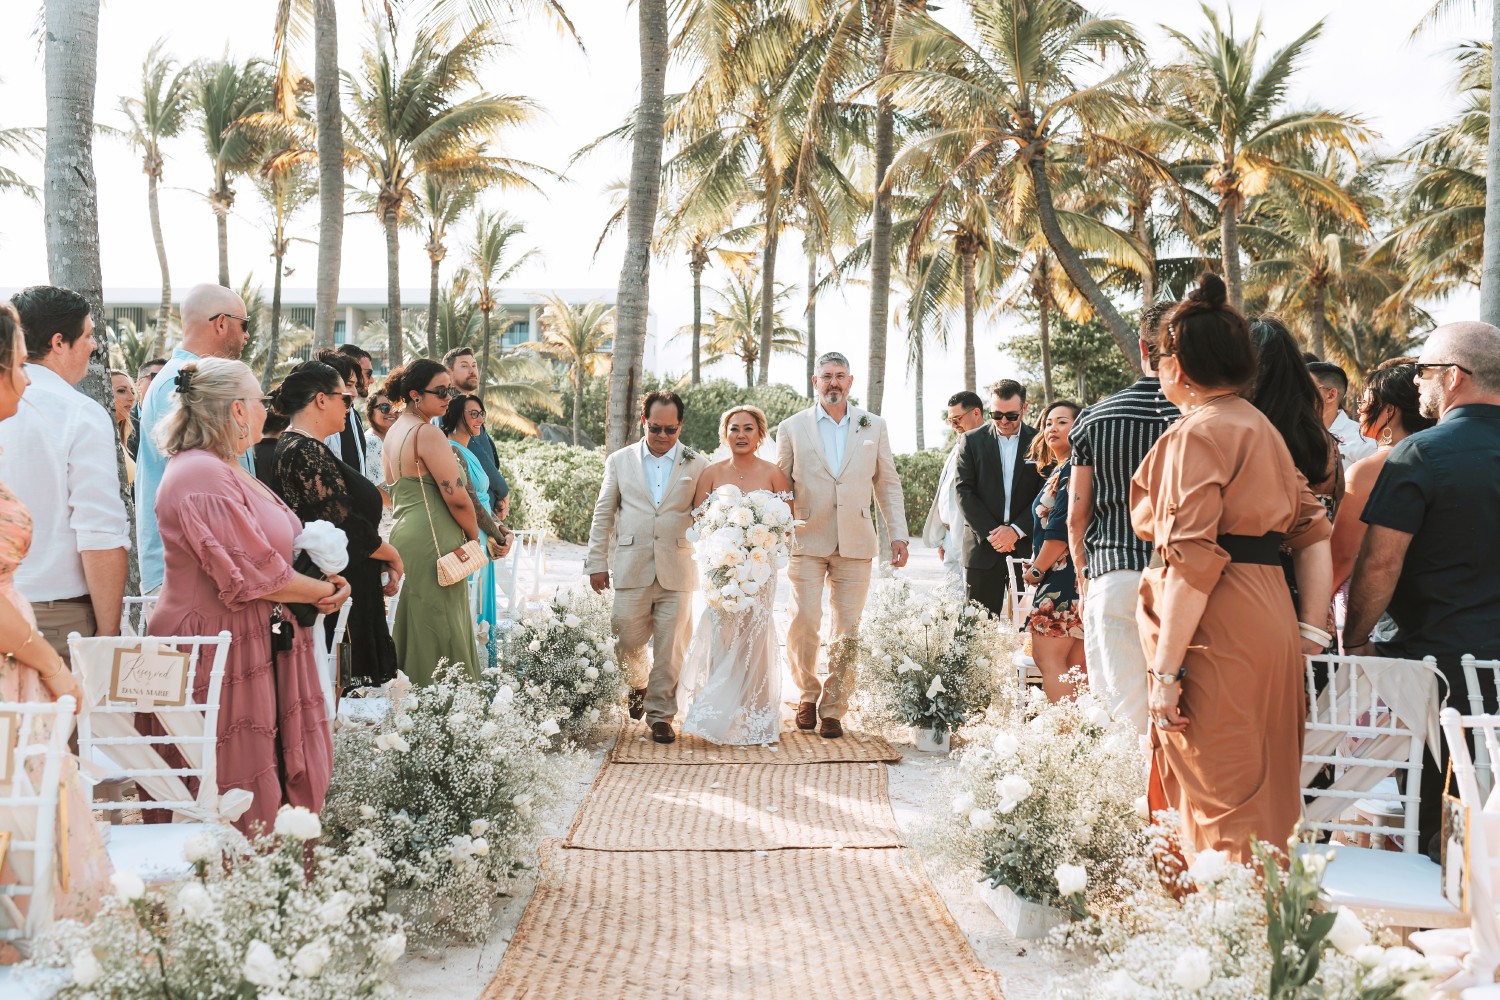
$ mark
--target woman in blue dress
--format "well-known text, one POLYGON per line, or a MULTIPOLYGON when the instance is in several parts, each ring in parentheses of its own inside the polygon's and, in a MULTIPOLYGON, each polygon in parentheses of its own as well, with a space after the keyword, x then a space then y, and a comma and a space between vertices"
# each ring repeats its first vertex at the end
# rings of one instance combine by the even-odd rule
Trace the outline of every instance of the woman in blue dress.
POLYGON ((489 477, 468 445, 484 426, 485 412, 483 404, 477 395, 466 394, 453 398, 440 422, 441 429, 447 436, 460 463, 466 472, 480 530, 488 539, 492 560, 470 577, 471 595, 476 625, 487 652, 486 663, 492 667, 498 660, 498 610, 496 576, 494 558, 507 547, 507 533, 495 522, 489 499, 489 477))
POLYGON ((1052 703, 1077 694, 1075 683, 1067 676, 1072 669, 1087 672, 1075 569, 1069 552, 1067 524, 1071 450, 1068 435, 1081 408, 1074 402, 1058 399, 1043 411, 1041 428, 1034 441, 1030 456, 1040 470, 1053 467, 1033 505, 1033 560, 1023 574, 1025 582, 1036 587, 1033 605, 1025 626, 1032 636, 1032 656, 1043 679, 1043 690, 1052 703))

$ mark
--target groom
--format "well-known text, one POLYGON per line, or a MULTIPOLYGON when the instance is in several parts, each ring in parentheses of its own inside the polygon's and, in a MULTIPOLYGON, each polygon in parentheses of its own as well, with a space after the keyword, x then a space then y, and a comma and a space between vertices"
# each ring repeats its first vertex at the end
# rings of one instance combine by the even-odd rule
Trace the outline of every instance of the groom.
POLYGON ((786 419, 777 430, 778 464, 793 484, 795 517, 806 522, 797 532, 789 570, 791 588, 787 648, 793 677, 801 692, 795 719, 799 730, 818 728, 821 736, 834 739, 842 735, 842 720, 854 687, 853 644, 869 588, 878 542, 870 508, 873 496, 889 526, 893 568, 906 565, 908 544, 902 492, 884 419, 849 404, 848 394, 853 382, 846 357, 833 351, 818 358, 812 385, 817 404, 786 419), (829 584, 833 635, 829 645, 829 678, 823 685, 816 676, 825 581, 829 584))
POLYGON ((698 583, 693 547, 685 536, 692 523, 691 510, 699 476, 708 463, 679 442, 685 408, 680 396, 666 390, 647 393, 642 404, 643 441, 614 452, 606 459, 602 486, 595 506, 584 570, 595 593, 610 588, 609 562, 614 561, 613 633, 618 637, 618 652, 632 687, 629 706, 631 718, 646 717, 656 743, 673 743, 677 683, 692 631, 692 594, 698 583), (645 645, 652 641, 653 655, 648 678, 645 662, 645 645))

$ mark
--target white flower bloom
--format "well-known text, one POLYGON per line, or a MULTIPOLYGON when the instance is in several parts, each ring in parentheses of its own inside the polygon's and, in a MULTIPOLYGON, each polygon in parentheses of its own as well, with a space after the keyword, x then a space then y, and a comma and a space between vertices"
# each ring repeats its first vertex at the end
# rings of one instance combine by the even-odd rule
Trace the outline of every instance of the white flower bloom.
POLYGON ((450 732, 457 733, 461 732, 468 721, 467 714, 460 712, 455 712, 450 715, 447 721, 447 725, 450 732))
POLYGON ((1174 983, 1186 991, 1197 991, 1208 985, 1212 978, 1213 972, 1211 959, 1207 951, 1200 947, 1191 947, 1179 954, 1173 968, 1172 977, 1174 983))
POLYGON ((995 786, 1002 798, 1018 803, 1030 796, 1033 790, 1032 785, 1024 776, 1017 774, 1008 774, 1000 779, 995 786))
POLYGON ((560 727, 557 721, 553 719, 544 719, 539 726, 539 730, 542 735, 550 737, 556 735, 560 732, 560 727))
POLYGON ((476 819, 470 823, 470 835, 474 837, 481 837, 486 833, 490 825, 488 821, 483 819, 476 819))
POLYGON ((502 685, 497 692, 491 706, 491 712, 497 714, 505 707, 511 705, 514 701, 516 694, 515 690, 509 685, 502 685))
POLYGON ((1372 936, 1352 910, 1342 906, 1336 912, 1335 920, 1327 935, 1328 941, 1342 954, 1352 956, 1361 947, 1370 943, 1372 936))
POLYGON ((589 664, 583 671, 585 678, 591 681, 596 680, 600 675, 600 671, 595 667, 589 664))
POLYGON ((581 670, 591 669, 591 660, 587 657, 582 656, 577 658, 576 663, 577 667, 581 670))
POLYGON ((1367 944, 1357 948, 1354 952, 1352 957, 1362 966, 1367 969, 1374 968, 1380 964, 1385 954, 1385 949, 1379 945, 1367 944))
POLYGON ((594 708, 589 711, 588 720, 590 724, 594 724, 598 723, 601 717, 601 712, 599 708, 594 708))
POLYGON ((531 805, 534 797, 531 793, 522 793, 515 796, 511 802, 517 813, 523 816, 530 816, 532 808, 531 805))
POLYGON ((1386 949, 1379 963, 1379 968, 1388 972, 1399 973, 1408 973, 1426 971, 1428 963, 1423 956, 1409 947, 1401 946, 1386 949))
POLYGON ((84 948, 73 953, 71 962, 73 981, 76 985, 86 989, 96 984, 103 974, 103 969, 98 960, 90 949, 84 948))
POLYGON ((285 980, 285 973, 272 947, 257 939, 252 941, 248 947, 243 964, 242 973, 243 978, 255 986, 270 988, 279 986, 285 980))
POLYGON ((473 855, 480 858, 487 857, 490 849, 487 840, 482 837, 476 837, 471 846, 471 850, 473 855))
POLYGON ((1086 891, 1087 885, 1087 872, 1084 866, 1064 863, 1057 866, 1054 873, 1060 895, 1066 897, 1086 891))
POLYGON ((348 918, 351 909, 352 899, 348 893, 341 891, 336 893, 318 908, 316 915, 318 919, 325 927, 337 927, 343 925, 348 918))
POLYGON ((564 626, 571 629, 575 629, 581 626, 582 620, 575 614, 569 613, 564 617, 563 622, 564 626))
POLYGON ((398 931, 384 939, 375 947, 374 954, 377 961, 383 965, 389 965, 395 962, 404 954, 406 947, 406 938, 404 932, 398 931))
POLYGON ((367 820, 374 819, 377 815, 377 811, 371 806, 366 804, 360 806, 358 811, 361 818, 367 820))
POLYGON ((933 623, 933 616, 930 611, 925 610, 917 617, 918 624, 923 627, 930 627, 933 623))
POLYGON ((403 733, 411 731, 414 727, 414 722, 409 715, 401 714, 395 721, 395 726, 398 731, 403 733))
POLYGON ((315 840, 322 835, 321 823, 318 815, 302 807, 284 807, 278 813, 275 820, 274 831, 277 835, 301 841, 315 840))
POLYGON ((125 901, 133 901, 141 899, 145 892, 145 885, 141 878, 133 871, 123 870, 111 874, 110 881, 115 893, 125 901))
POLYGON ((1228 876, 1230 869, 1230 863, 1225 852, 1212 849, 1206 849, 1199 852, 1187 869, 1188 876, 1202 889, 1218 883, 1228 876))
POLYGON ((975 795, 971 792, 965 791, 954 797, 952 801, 952 809, 955 814, 966 814, 973 809, 976 803, 975 795))
POLYGON ((540 640, 534 639, 527 646, 528 650, 533 653, 540 652, 541 648, 540 640))
POLYGON ((991 811, 980 808, 970 810, 968 818, 970 825, 977 830, 984 832, 994 829, 997 825, 997 820, 991 811))
POLYGON ((304 944, 293 957, 292 964, 298 976, 305 979, 317 979, 332 956, 331 946, 322 939, 304 944))
POLYGON ((1106 727, 1110 724, 1111 719, 1107 711, 1096 705, 1091 705, 1084 710, 1084 715, 1087 721, 1095 726, 1106 727))
POLYGON ((935 675, 930 683, 925 696, 930 700, 936 697, 938 694, 946 692, 947 689, 943 686, 941 675, 935 675))
POLYGON ((991 749, 1002 760, 1008 759, 1019 750, 1019 742, 1015 736, 1003 731, 995 736, 991 749))
POLYGON ((190 920, 201 920, 211 915, 215 908, 214 899, 200 881, 192 880, 183 885, 176 898, 177 908, 190 920))
POLYGON ((479 737, 485 741, 490 741, 498 734, 499 730, 497 725, 491 721, 486 721, 480 728, 478 732, 479 737))
POLYGON ((185 860, 192 864, 206 863, 218 857, 220 850, 214 837, 208 833, 199 833, 187 839, 183 845, 183 853, 185 860))

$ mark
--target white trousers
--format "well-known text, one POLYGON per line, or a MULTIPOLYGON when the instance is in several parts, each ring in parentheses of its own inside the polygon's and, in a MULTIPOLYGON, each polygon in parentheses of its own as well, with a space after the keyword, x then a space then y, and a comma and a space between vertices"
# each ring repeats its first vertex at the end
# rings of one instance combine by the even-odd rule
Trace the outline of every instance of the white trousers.
POLYGON ((1089 580, 1083 605, 1084 639, 1092 690, 1114 718, 1131 721, 1140 733, 1145 733, 1148 721, 1147 661, 1142 648, 1136 614, 1141 573, 1133 570, 1117 570, 1089 580))

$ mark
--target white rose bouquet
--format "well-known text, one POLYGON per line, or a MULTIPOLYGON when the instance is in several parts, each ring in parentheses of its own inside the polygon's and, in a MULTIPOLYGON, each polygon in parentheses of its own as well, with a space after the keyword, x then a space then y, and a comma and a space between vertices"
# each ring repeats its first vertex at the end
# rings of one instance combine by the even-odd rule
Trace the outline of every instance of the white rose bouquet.
POLYGON ((797 522, 788 503, 780 496, 760 490, 747 494, 731 484, 718 487, 694 513, 695 522, 686 537, 697 545, 697 557, 707 579, 704 595, 708 604, 724 615, 735 615, 747 610, 777 570, 786 567, 797 522))
POLYGON ((944 732, 956 728, 1001 700, 999 707, 1013 707, 1014 685, 997 684, 997 672, 1007 669, 1016 641, 1013 631, 959 594, 914 588, 908 581, 898 579, 879 586, 870 598, 861 622, 858 688, 863 717, 874 724, 914 726, 944 732))
POLYGON ((562 590, 502 633, 501 663, 491 671, 497 691, 509 690, 520 711, 539 725, 551 719, 568 741, 581 742, 617 715, 627 682, 617 660, 611 626, 611 598, 584 588, 562 590))

